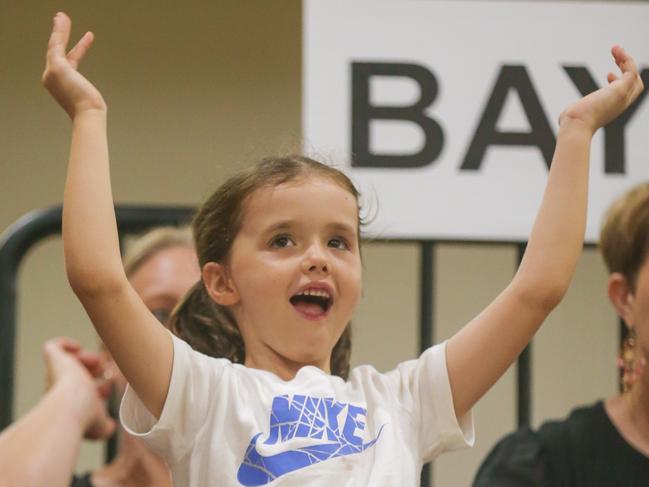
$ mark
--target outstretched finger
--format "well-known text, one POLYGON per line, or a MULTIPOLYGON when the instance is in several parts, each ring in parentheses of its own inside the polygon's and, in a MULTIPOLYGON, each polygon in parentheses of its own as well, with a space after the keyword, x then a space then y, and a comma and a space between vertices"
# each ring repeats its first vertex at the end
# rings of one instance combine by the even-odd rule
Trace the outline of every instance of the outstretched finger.
POLYGON ((105 364, 99 353, 82 350, 77 356, 77 358, 81 364, 85 367, 92 377, 97 378, 103 378, 105 364))
POLYGON ((52 57, 61 56, 65 56, 65 52, 69 39, 71 27, 71 22, 68 16, 62 12, 58 12, 53 19, 53 27, 48 44, 47 57, 49 61, 52 57))
POLYGON ((623 74, 630 72, 637 76, 638 70, 637 65, 632 57, 619 45, 612 46, 611 52, 614 58, 616 63, 619 67, 623 74))
POLYGON ((94 423, 85 433, 85 438, 92 440, 103 440, 109 438, 115 432, 116 426, 116 422, 111 417, 105 416, 94 423))
POLYGON ((107 400, 110 396, 113 390, 114 383, 108 380, 100 380, 97 384, 97 391, 99 395, 103 400, 107 400))
POLYGON ((68 60, 74 69, 77 69, 79 63, 86 53, 92 44, 94 40, 94 36, 92 32, 86 32, 73 48, 69 52, 67 55, 68 60))
POLYGON ((87 368, 92 368, 96 367, 100 365, 103 366, 102 362, 102 358, 100 354, 96 352, 81 349, 77 355, 77 359, 87 368))
POLYGON ((61 351, 74 354, 78 353, 81 349, 81 344, 77 341, 71 338, 65 337, 57 337, 49 340, 44 343, 43 347, 43 351, 46 357, 46 358, 52 354, 61 351))
POLYGON ((639 74, 637 66, 634 59, 621 47, 618 45, 614 45, 611 51, 617 64, 622 72, 620 79, 620 85, 627 94, 629 104, 633 102, 643 90, 643 83, 639 74))

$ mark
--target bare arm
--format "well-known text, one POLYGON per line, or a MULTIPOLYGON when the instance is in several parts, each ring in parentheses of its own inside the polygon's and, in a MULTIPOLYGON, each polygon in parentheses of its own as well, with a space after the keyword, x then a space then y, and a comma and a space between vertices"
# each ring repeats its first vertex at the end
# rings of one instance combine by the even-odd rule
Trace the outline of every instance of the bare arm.
POLYGON ((0 469, 3 473, 4 485, 39 486, 45 485, 58 486, 68 486, 75 467, 83 434, 79 419, 70 406, 69 399, 77 393, 72 386, 63 383, 52 388, 34 408, 0 435, 0 469), (51 449, 56 444, 56 450, 51 449))
POLYGON ((558 305, 567 290, 582 249, 587 207, 590 142, 595 131, 615 118, 627 108, 643 89, 634 60, 617 45, 612 51, 615 61, 623 72, 620 79, 609 73, 609 85, 583 98, 565 110, 561 115, 559 133, 545 192, 532 230, 524 257, 512 282, 489 306, 451 338, 447 345, 447 364, 456 414, 460 416, 466 413, 512 364, 550 312, 558 305))
POLYGON ((96 439, 106 438, 114 432, 115 424, 108 416, 103 405, 103 397, 110 389, 95 385, 91 375, 94 363, 98 363, 97 357, 83 353, 78 344, 66 339, 56 339, 45 344, 45 354, 50 373, 53 377, 53 385, 37 405, 23 417, 0 434, 0 471, 3 477, 2 485, 39 486, 45 485, 67 487, 76 466, 80 445, 84 435, 96 439))
POLYGON ((48 46, 46 67, 42 82, 72 119, 72 138, 63 207, 63 238, 66 270, 70 284, 118 365, 149 411, 158 418, 166 398, 171 372, 173 349, 171 338, 145 306, 129 284, 123 271, 111 190, 106 129, 106 106, 100 92, 76 70, 93 41, 93 35, 87 32, 69 53, 65 52, 70 33, 71 23, 66 14, 58 13, 54 19, 54 25, 48 46))

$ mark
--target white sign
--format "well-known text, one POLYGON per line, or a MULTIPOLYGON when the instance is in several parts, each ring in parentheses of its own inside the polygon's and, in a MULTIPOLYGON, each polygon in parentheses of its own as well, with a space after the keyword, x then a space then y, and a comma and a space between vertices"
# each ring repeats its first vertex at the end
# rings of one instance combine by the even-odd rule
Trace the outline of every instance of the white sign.
MULTIPOLYGON (((606 81, 606 74, 616 69, 609 48, 618 42, 632 54, 643 69, 644 82, 649 87, 649 5, 633 3, 450 1, 304 0, 304 29, 303 130, 306 151, 343 164, 364 195, 366 205, 379 208, 369 232, 378 236, 410 239, 527 240, 542 195, 555 141, 559 114, 569 104, 606 81)), ((596 242, 602 213, 614 198, 637 182, 649 180, 649 97, 644 96, 617 121, 596 134, 592 143, 590 197, 586 240, 596 242)))

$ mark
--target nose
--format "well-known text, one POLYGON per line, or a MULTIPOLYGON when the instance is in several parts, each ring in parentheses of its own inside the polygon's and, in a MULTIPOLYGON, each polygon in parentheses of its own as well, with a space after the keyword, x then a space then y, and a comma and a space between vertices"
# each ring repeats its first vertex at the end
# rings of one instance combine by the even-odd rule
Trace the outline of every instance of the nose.
POLYGON ((324 250, 320 244, 312 244, 307 250, 302 261, 302 271, 306 274, 328 274, 330 271, 330 265, 325 248, 324 250))

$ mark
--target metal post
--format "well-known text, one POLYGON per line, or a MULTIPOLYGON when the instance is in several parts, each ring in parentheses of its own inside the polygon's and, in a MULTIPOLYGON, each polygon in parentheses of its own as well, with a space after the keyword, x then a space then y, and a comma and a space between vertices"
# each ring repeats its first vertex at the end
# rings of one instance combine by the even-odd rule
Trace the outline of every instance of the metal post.
MULTIPOLYGON (((518 428, 526 427, 531 424, 531 365, 532 341, 530 341, 517 360, 517 418, 518 428)), ((526 244, 522 243, 517 246, 518 254, 518 264, 520 265, 526 248, 526 244)))
POLYGON ((13 416, 13 396, 14 380, 16 304, 17 300, 16 283, 17 272, 21 261, 27 252, 36 242, 48 235, 60 233, 61 213, 60 208, 31 212, 19 219, 0 236, 0 431, 10 424, 13 416))
MULTIPOLYGON (((433 345, 434 337, 434 325, 433 314, 434 298, 433 294, 434 290, 434 262, 433 258, 434 242, 428 241, 421 241, 420 281, 420 353, 422 353, 427 349, 433 345)), ((421 477, 421 487, 432 487, 432 463, 428 463, 423 466, 421 477)))

